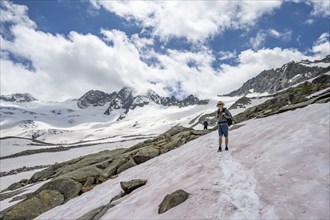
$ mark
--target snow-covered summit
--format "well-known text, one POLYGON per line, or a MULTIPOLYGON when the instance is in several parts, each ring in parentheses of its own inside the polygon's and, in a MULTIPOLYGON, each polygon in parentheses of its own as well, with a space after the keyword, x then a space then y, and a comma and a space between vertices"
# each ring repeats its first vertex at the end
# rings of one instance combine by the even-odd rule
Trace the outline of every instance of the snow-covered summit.
POLYGON ((31 95, 27 93, 14 93, 16 94, 6 95, 0 95, 0 100, 8 102, 15 102, 19 103, 28 102, 37 101, 37 99, 36 99, 31 95))

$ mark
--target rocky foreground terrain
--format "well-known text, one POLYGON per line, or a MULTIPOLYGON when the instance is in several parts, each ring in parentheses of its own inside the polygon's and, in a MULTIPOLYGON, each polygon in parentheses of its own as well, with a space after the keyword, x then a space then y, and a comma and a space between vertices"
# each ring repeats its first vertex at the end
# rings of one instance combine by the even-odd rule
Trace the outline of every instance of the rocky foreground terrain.
MULTIPOLYGON (((181 146, 187 142, 197 138, 209 132, 210 131, 196 131, 190 128, 179 127, 175 127, 152 140, 148 140, 133 146, 127 149, 117 149, 109 151, 105 151, 79 158, 63 163, 55 164, 44 170, 35 174, 28 180, 23 180, 8 187, 8 189, 15 190, 21 194, 20 188, 26 185, 48 180, 51 180, 46 183, 35 192, 21 197, 14 197, 13 202, 20 198, 25 200, 1 212, 0 219, 18 219, 20 218, 31 219, 51 209, 68 201, 73 198, 93 189, 97 185, 111 178, 115 178, 120 173, 130 168, 181 146)), ((13 196, 15 193, 12 192, 8 193, 2 193, 0 198, 3 200, 13 196)))

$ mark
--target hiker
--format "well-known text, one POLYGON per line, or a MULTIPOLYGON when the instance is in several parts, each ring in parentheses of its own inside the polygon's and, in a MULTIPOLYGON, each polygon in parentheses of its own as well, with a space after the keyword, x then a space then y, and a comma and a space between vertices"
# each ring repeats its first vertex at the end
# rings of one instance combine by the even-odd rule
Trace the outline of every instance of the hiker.
POLYGON ((228 144, 229 140, 228 137, 228 133, 229 127, 227 119, 231 119, 232 117, 232 116, 228 109, 224 108, 224 104, 225 105, 222 101, 219 101, 216 106, 218 109, 217 113, 218 127, 219 141, 219 145, 218 152, 221 152, 222 150, 222 137, 225 136, 225 150, 228 151, 228 144))
POLYGON ((205 130, 209 129, 207 128, 208 126, 208 122, 206 121, 205 120, 203 124, 204 126, 204 130, 205 130))

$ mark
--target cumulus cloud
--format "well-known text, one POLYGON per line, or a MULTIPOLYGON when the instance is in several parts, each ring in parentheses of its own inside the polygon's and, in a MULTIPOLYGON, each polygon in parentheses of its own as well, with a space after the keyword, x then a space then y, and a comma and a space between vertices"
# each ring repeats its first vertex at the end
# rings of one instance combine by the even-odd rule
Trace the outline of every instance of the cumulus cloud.
POLYGON ((311 52, 315 54, 320 58, 322 58, 330 54, 330 44, 329 40, 330 38, 330 34, 328 33, 323 33, 316 42, 315 41, 311 50, 311 52))
POLYGON ((34 22, 29 18, 27 13, 28 11, 28 7, 21 5, 14 4, 8 1, 1 1, 0 4, 0 15, 1 21, 4 25, 4 23, 19 24, 30 27, 31 28, 35 28, 36 26, 35 22, 34 22))
POLYGON ((104 8, 130 21, 135 21, 139 26, 152 28, 152 34, 158 36, 165 41, 172 37, 184 38, 192 42, 202 41, 217 34, 221 33, 227 29, 232 29, 243 28, 254 25, 258 18, 267 13, 269 13, 281 6, 281 1, 193 1, 113 1, 89 0, 95 8, 104 8))
MULTIPOLYGON (((279 67, 285 63, 294 60, 321 58, 326 54, 329 47, 329 34, 325 33, 316 41, 310 51, 313 56, 307 56, 298 50, 278 48, 247 50, 241 52, 231 51, 214 52, 205 45, 199 46, 192 50, 164 49, 164 53, 157 52, 153 47, 154 43, 153 39, 141 37, 138 33, 128 37, 124 32, 117 30, 100 29, 101 37, 91 34, 82 34, 75 32, 71 32, 67 35, 53 34, 40 31, 26 14, 28 8, 24 7, 20 10, 11 12, 18 13, 5 21, 13 23, 9 33, 14 37, 7 39, 1 35, 1 94, 8 94, 18 92, 29 92, 37 98, 44 100, 62 100, 79 97, 90 89, 97 89, 109 92, 120 89, 125 86, 131 86, 140 93, 144 92, 149 88, 153 89, 161 95, 170 95, 171 91, 181 95, 193 94, 203 98, 209 98, 218 94, 230 92, 243 84, 248 79, 259 74, 262 70, 279 67), (220 63, 218 68, 213 67, 215 62, 234 58, 238 64, 234 66, 220 63), (24 62, 20 62, 20 58, 29 61, 33 67, 26 66, 24 62), (18 19, 12 17, 23 17, 18 19)), ((140 14, 137 11, 131 19, 139 20, 135 17, 149 16, 151 24, 158 15, 149 12, 150 8, 142 8, 140 14)), ((261 33, 280 39, 284 33, 271 29, 261 33)), ((253 20, 257 16, 250 14, 242 15, 237 20, 253 20)), ((157 12, 159 2, 146 2, 142 4, 151 4, 153 12, 157 12)), ((133 16, 132 12, 128 9, 122 7, 121 12, 133 16)), ((6 10, 17 6, 10 3, 6 10)), ((228 2, 222 4, 232 7, 228 2)), ((134 0, 128 4, 137 4, 134 0)), ((248 7, 249 3, 239 7, 248 7)), ((265 12, 260 9, 259 15, 265 12)), ((122 6, 121 2, 117 2, 118 6, 122 6)))

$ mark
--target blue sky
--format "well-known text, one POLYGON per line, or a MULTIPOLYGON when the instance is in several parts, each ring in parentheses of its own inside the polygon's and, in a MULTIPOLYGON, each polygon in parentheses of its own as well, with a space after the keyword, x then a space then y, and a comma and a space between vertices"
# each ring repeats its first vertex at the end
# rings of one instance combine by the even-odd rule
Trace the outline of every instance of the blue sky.
POLYGON ((205 98, 235 90, 250 78, 255 76, 265 69, 276 68, 292 60, 311 59, 320 59, 329 53, 329 25, 330 3, 326 1, 213 1, 112 1, 89 0, 73 1, 68 0, 40 1, 13 0, 1 2, 1 94, 8 94, 18 92, 28 92, 37 98, 44 100, 62 100, 79 97, 90 89, 97 89, 109 92, 128 86, 132 87, 139 93, 144 93, 149 87, 162 95, 175 95, 180 98, 190 94, 205 98))

